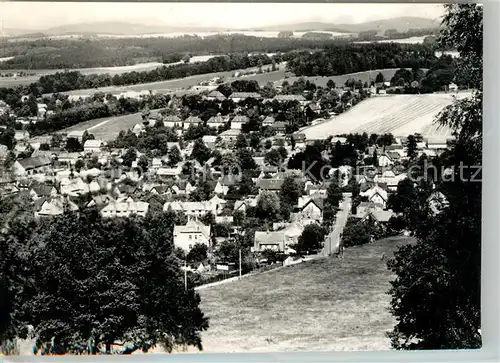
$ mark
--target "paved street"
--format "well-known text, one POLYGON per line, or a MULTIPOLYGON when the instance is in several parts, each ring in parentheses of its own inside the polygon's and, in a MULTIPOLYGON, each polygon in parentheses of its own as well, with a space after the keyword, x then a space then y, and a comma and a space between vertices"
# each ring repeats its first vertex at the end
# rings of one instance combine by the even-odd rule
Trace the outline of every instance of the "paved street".
POLYGON ((335 222, 333 229, 330 233, 326 238, 324 247, 322 251, 322 255, 327 256, 337 252, 340 241, 340 236, 342 233, 345 225, 349 216, 351 208, 351 193, 344 193, 344 199, 341 204, 340 210, 337 212, 335 222))

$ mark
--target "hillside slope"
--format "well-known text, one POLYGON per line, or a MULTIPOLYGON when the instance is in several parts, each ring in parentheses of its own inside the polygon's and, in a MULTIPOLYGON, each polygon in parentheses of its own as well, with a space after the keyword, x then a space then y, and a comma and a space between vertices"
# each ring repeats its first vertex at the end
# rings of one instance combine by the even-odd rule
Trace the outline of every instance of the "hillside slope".
MULTIPOLYGON (((440 94, 400 95, 374 96, 362 102, 346 112, 316 125, 304 128, 303 131, 308 139, 317 140, 325 139, 331 136, 352 133, 391 133, 395 136, 407 136, 413 133, 420 133, 425 137, 432 136, 445 138, 451 136, 451 129, 434 125, 435 118, 444 108, 453 102, 453 95, 441 93, 440 94)), ((460 98, 465 94, 459 94, 460 98)))
POLYGON ((330 350, 390 350, 390 343, 384 332, 390 331, 395 322, 388 309, 390 298, 387 294, 392 276, 381 256, 385 253, 388 257, 399 246, 410 242, 406 238, 398 237, 375 242, 368 245, 346 249, 344 259, 328 258, 308 262, 234 282, 200 290, 202 309, 210 319, 209 330, 201 335, 205 352, 323 351, 330 350))

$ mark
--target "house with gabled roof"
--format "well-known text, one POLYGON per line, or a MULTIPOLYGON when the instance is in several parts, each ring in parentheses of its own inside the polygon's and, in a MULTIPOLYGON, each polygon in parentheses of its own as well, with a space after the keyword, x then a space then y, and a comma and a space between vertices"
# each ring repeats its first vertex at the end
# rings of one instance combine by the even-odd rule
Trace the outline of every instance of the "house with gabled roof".
POLYGON ((51 217, 63 214, 65 210, 72 211, 78 211, 78 206, 69 199, 64 197, 48 198, 44 197, 35 201, 35 218, 51 217))
POLYGON ((211 92, 205 97, 207 100, 218 101, 220 102, 226 100, 226 97, 220 92, 216 90, 215 90, 211 92))
POLYGON ((367 197, 368 201, 380 204, 385 208, 388 200, 388 194, 386 190, 382 188, 380 184, 377 184, 364 191, 360 192, 360 196, 367 197))
POLYGON ((169 115, 164 118, 163 123, 165 127, 173 128, 174 127, 181 127, 182 125, 182 119, 175 115, 169 115))
POLYGON ((192 125, 195 127, 200 125, 204 123, 203 122, 199 117, 195 116, 191 116, 189 117, 183 121, 183 128, 186 129, 187 129, 192 125))
POLYGON ((16 160, 12 167, 15 176, 30 175, 45 173, 51 169, 52 160, 48 158, 40 157, 27 157, 29 158, 20 159, 16 160))
POLYGON ((305 96, 292 94, 291 95, 283 94, 278 94, 280 95, 276 95, 273 99, 275 101, 281 102, 294 101, 298 101, 303 107, 307 102, 307 100, 303 97, 305 96))
POLYGON ((258 252, 268 249, 284 253, 289 253, 294 251, 290 248, 299 241, 298 240, 304 229, 304 226, 298 221, 294 221, 282 229, 275 231, 256 231, 254 237, 254 250, 258 252))
POLYGON ((174 246, 182 249, 186 252, 188 252, 192 249, 195 244, 203 244, 210 248, 211 234, 211 226, 204 225, 203 223, 196 218, 189 218, 187 223, 184 225, 174 225, 173 238, 174 246))
POLYGON ((283 185, 284 179, 282 178, 273 178, 271 179, 258 179, 256 183, 257 187, 259 188, 259 192, 264 191, 278 191, 280 190, 282 185, 283 185))
POLYGON ((275 122, 273 125, 269 126, 276 130, 276 132, 280 133, 284 133, 286 130, 286 123, 284 122, 278 121, 279 122, 275 122))
POLYGON ((268 116, 263 120, 262 125, 263 126, 272 126, 275 122, 275 118, 271 116, 268 116))
POLYGON ((30 189, 29 193, 33 200, 37 200, 41 198, 53 198, 57 196, 58 194, 57 188, 54 185, 42 184, 35 183, 30 189))
POLYGON ((240 130, 244 124, 248 123, 250 120, 248 116, 242 115, 236 115, 231 121, 231 129, 233 129, 240 130))
POLYGON ((321 223, 323 215, 324 202, 324 198, 312 197, 307 196, 303 197, 299 197, 297 209, 300 217, 317 221, 321 223))
POLYGON ((248 98, 253 98, 257 100, 263 99, 261 98, 263 97, 259 94, 255 92, 234 92, 229 96, 229 100, 230 99, 237 103, 238 102, 239 102, 248 98))
POLYGON ((207 122, 207 126, 215 128, 217 128, 226 124, 227 120, 225 117, 218 115, 216 116, 212 116, 207 122))
POLYGON ((132 215, 136 215, 140 216, 145 217, 149 209, 149 204, 141 201, 126 200, 124 201, 112 201, 104 207, 102 208, 101 213, 104 218, 125 217, 129 217, 132 215))
POLYGON ((353 217, 360 219, 367 219, 369 218, 378 223, 385 223, 389 221, 389 220, 394 214, 392 210, 385 210, 385 206, 382 204, 374 202, 361 202, 356 209, 356 213, 353 217))

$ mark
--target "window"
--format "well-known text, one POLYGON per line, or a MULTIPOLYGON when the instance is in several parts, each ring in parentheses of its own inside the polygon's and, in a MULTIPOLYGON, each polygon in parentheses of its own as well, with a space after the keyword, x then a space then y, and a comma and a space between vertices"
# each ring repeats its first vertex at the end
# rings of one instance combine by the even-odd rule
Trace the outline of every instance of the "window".
POLYGON ((193 239, 192 238, 192 235, 189 235, 189 240, 193 239))
POLYGON ((197 240, 197 235, 195 235, 195 240, 197 240))
POLYGON ((189 249, 192 249, 192 244, 189 244, 189 249))

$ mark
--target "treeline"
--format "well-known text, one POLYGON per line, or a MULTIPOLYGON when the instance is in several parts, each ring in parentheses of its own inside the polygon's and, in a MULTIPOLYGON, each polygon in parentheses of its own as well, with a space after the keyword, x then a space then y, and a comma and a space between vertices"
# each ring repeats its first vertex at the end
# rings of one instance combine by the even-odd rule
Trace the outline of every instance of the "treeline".
POLYGON ((220 72, 224 72, 265 65, 269 65, 274 61, 265 54, 258 55, 230 54, 232 55, 211 58, 205 62, 190 64, 179 64, 171 66, 165 66, 152 70, 140 72, 133 71, 112 76, 108 74, 98 74, 84 75, 78 71, 62 72, 58 72, 54 74, 42 76, 38 81, 28 86, 22 86, 23 94, 34 94, 38 96, 47 93, 51 93, 64 92, 73 90, 113 86, 120 86, 154 82, 187 77, 195 75, 220 72))
POLYGON ((310 53, 304 52, 299 53, 287 63, 287 68, 298 76, 331 76, 387 68, 431 68, 434 63, 438 60, 432 48, 428 46, 419 44, 415 45, 390 43, 380 44, 354 44, 330 46, 323 51, 310 53))
POLYGON ((216 35, 202 38, 197 36, 184 36, 176 38, 142 38, 110 39, 50 40, 46 39, 21 42, 7 42, 0 44, 0 57, 14 56, 13 59, 0 63, 0 69, 66 69, 120 66, 133 64, 146 61, 169 59, 171 54, 183 54, 188 53, 194 55, 223 54, 245 52, 262 52, 266 53, 279 52, 286 52, 298 49, 319 49, 333 43, 332 39, 325 40, 289 38, 272 38, 248 36, 237 34, 231 35, 216 35))

